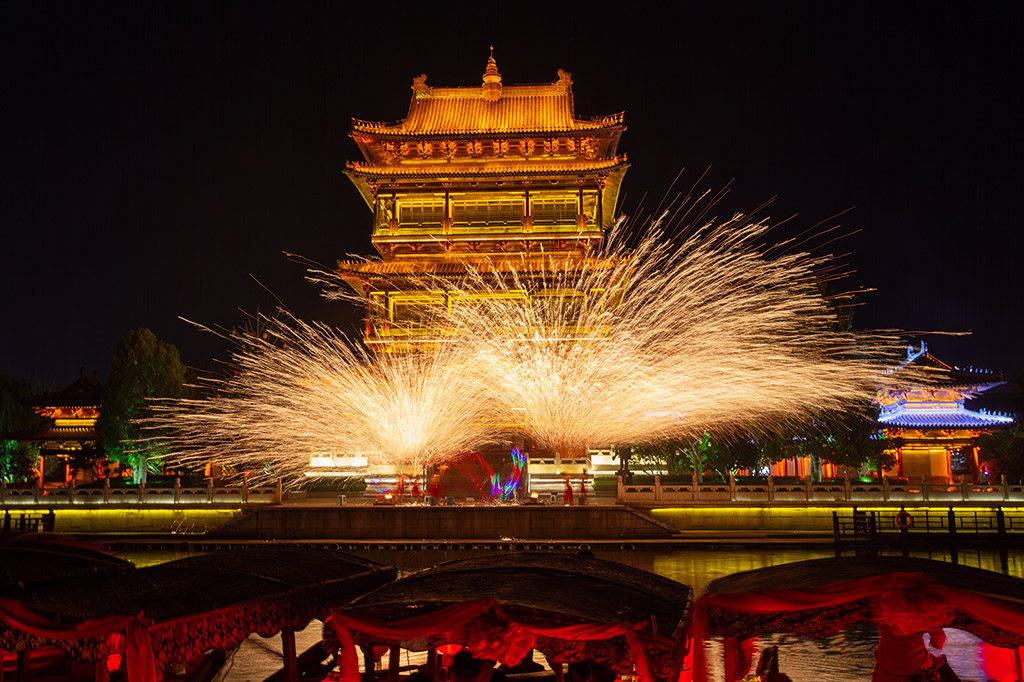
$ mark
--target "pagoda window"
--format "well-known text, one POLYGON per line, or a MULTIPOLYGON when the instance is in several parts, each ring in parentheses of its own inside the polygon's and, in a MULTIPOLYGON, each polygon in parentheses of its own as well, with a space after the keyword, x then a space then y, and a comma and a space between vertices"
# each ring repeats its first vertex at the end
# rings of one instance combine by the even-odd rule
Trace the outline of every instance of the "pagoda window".
POLYGON ((511 227, 522 228, 525 211, 525 197, 521 195, 500 195, 498 196, 482 197, 470 199, 453 197, 451 201, 451 211, 452 231, 456 233, 483 232, 506 232, 511 227))
MULTIPOLYGON (((541 193, 531 194, 531 214, 533 227, 539 231, 558 232, 576 232, 580 229, 581 192, 569 193, 541 193)), ((598 223, 598 192, 585 190, 582 194, 582 208, 584 223, 588 229, 595 229, 598 223)))
POLYGON ((390 307, 391 335, 411 335, 427 333, 437 329, 443 321, 446 310, 444 296, 438 295, 395 296, 391 298, 390 307))
POLYGON ((403 200, 399 202, 399 233, 432 232, 437 232, 441 230, 443 222, 445 207, 443 198, 434 200, 420 201, 403 200))
POLYGON ((551 196, 546 196, 542 194, 538 194, 531 197, 531 212, 533 225, 537 227, 552 227, 562 225, 574 227, 577 221, 578 199, 575 195, 551 196))
POLYGON ((522 319, 519 315, 520 310, 525 311, 528 300, 526 292, 522 290, 510 290, 500 293, 478 294, 454 294, 450 296, 450 302, 455 319, 459 319, 460 311, 476 307, 490 313, 487 317, 494 320, 496 328, 510 328, 517 332, 521 331, 522 319))

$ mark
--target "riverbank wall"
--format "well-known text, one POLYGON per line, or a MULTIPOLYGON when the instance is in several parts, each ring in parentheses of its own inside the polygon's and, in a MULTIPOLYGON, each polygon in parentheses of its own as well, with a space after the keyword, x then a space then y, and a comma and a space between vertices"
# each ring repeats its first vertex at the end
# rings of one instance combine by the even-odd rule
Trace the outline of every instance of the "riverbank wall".
POLYGON ((216 538, 275 539, 319 539, 326 538, 372 540, 460 539, 471 540, 525 540, 670 538, 677 533, 675 528, 630 508, 616 505, 567 507, 527 506, 464 506, 436 507, 379 505, 375 506, 321 507, 280 507, 253 509, 209 535, 216 538))

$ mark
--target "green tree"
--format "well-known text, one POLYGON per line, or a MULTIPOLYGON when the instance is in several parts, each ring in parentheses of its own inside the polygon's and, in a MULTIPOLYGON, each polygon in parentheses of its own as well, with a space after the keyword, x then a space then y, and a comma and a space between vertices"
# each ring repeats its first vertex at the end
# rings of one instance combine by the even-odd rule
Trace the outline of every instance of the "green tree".
POLYGON ((32 444, 20 442, 13 437, 18 433, 31 430, 41 426, 46 421, 24 403, 34 393, 28 381, 0 375, 0 479, 12 483, 23 483, 35 477, 39 454, 39 448, 32 444))
POLYGON ((165 442, 157 432, 143 428, 142 422, 151 415, 151 399, 183 397, 186 369, 181 362, 178 351, 173 345, 160 341, 149 329, 136 329, 130 331, 119 341, 113 358, 110 382, 105 390, 100 418, 97 423, 97 436, 106 456, 122 466, 131 468, 134 482, 143 482, 155 459, 165 453, 165 442))
POLYGON ((812 460, 828 462, 840 466, 853 468, 863 473, 874 470, 880 477, 883 470, 892 467, 895 463, 895 455, 886 451, 890 443, 880 436, 874 421, 861 414, 850 413, 835 415, 827 415, 817 420, 802 430, 803 453, 811 456, 812 460))
POLYGON ((1010 481, 1019 481, 1024 480, 1024 425, 1019 423, 1010 428, 995 430, 990 433, 983 434, 979 440, 981 454, 980 458, 982 462, 991 462, 995 464, 997 472, 1005 472, 1010 481))
POLYGON ((37 468, 39 461, 39 447, 33 444, 20 442, 12 439, 0 438, 0 479, 9 483, 27 483, 37 478, 37 468))

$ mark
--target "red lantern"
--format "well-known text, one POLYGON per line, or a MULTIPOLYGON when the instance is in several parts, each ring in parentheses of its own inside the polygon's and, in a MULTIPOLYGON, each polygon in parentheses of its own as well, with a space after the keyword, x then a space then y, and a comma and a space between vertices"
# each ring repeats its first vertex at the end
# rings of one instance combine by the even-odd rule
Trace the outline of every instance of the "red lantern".
POLYGON ((463 648, 462 645, 455 643, 449 643, 438 647, 437 652, 444 656, 452 656, 457 653, 463 648))
POLYGON ((105 661, 107 670, 110 673, 114 673, 121 667, 122 659, 122 655, 119 653, 112 653, 107 656, 105 661))

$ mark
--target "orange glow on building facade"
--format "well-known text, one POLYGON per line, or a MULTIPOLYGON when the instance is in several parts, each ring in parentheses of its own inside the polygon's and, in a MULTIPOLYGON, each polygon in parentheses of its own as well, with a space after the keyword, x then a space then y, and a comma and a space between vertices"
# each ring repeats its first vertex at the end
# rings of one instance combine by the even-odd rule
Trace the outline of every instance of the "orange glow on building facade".
MULTIPOLYGON (((556 260, 565 268, 602 266, 597 254, 614 220, 620 189, 629 162, 617 150, 624 127, 622 113, 593 118, 576 117, 570 74, 559 69, 554 83, 527 85, 504 85, 492 52, 479 86, 439 87, 428 85, 426 74, 412 79, 412 97, 406 118, 393 124, 353 119, 350 134, 362 153, 363 161, 347 163, 346 172, 372 212, 371 241, 381 260, 369 262, 339 260, 337 274, 367 301, 366 343, 388 352, 407 352, 437 338, 439 330, 429 324, 431 308, 456 306, 476 296, 522 296, 525 301, 534 297, 572 295, 584 306, 592 292, 559 292, 539 282, 534 292, 504 291, 467 295, 437 289, 434 276, 459 277, 471 264, 492 276, 501 276, 501 257, 514 256, 522 271, 542 273, 541 260, 556 260)), ((609 452, 579 453, 564 461, 558 454, 533 452, 530 465, 534 484, 539 476, 559 477, 562 473, 614 473, 616 466, 609 452)))
MULTIPOLYGON (((84 452, 98 453, 97 438, 95 426, 100 413, 102 388, 97 377, 89 377, 83 371, 79 379, 62 391, 33 398, 26 402, 37 414, 51 421, 48 425, 25 436, 22 440, 40 445, 40 483, 43 483, 43 472, 47 469, 59 471, 60 483, 70 482, 71 472, 67 459, 84 452), (62 460, 63 464, 55 464, 54 460, 62 460)), ((79 472, 84 476, 92 476, 92 472, 79 472)))
POLYGON ((413 94, 407 117, 396 124, 353 120, 351 134, 365 160, 348 163, 346 172, 372 211, 372 243, 382 260, 372 263, 339 261, 338 274, 368 301, 366 341, 394 350, 405 350, 431 332, 416 325, 429 307, 458 305, 459 300, 448 292, 434 290, 425 282, 433 275, 459 275, 467 265, 506 255, 583 261, 595 255, 614 219, 620 187, 629 163, 616 152, 623 130, 623 114, 586 119, 575 116, 570 74, 559 70, 556 82, 537 85, 504 85, 492 54, 479 86, 442 88, 427 85, 425 74, 413 79, 413 94))

